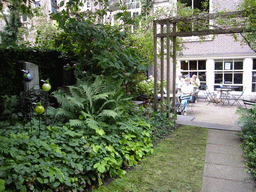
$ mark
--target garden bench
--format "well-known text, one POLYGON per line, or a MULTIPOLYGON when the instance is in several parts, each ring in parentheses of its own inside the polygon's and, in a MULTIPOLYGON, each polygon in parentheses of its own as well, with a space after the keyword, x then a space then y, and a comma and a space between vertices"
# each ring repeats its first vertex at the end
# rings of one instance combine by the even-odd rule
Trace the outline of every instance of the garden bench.
POLYGON ((245 106, 245 108, 247 108, 247 105, 251 106, 255 104, 256 102, 256 101, 248 100, 244 100, 243 98, 243 102, 245 106))

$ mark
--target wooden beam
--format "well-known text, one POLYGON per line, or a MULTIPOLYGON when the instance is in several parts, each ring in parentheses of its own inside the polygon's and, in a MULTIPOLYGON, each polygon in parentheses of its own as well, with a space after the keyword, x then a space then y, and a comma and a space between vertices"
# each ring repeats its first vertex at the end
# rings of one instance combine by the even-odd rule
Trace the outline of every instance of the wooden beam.
POLYGON ((233 29, 212 29, 200 31, 181 32, 174 32, 167 34, 168 33, 158 34, 157 33, 156 37, 167 37, 168 34, 169 36, 170 37, 175 37, 179 36, 180 37, 197 36, 207 35, 214 34, 226 34, 239 33, 250 32, 250 30, 246 30, 243 28, 237 28, 233 29))
POLYGON ((209 14, 202 13, 197 15, 193 15, 185 17, 178 16, 176 17, 172 17, 160 20, 156 20, 154 21, 158 24, 166 24, 168 20, 171 23, 178 23, 182 21, 183 22, 188 22, 200 20, 210 20, 218 18, 226 18, 231 17, 235 18, 240 17, 246 17, 245 12, 243 11, 234 11, 234 12, 216 13, 207 13, 209 14))

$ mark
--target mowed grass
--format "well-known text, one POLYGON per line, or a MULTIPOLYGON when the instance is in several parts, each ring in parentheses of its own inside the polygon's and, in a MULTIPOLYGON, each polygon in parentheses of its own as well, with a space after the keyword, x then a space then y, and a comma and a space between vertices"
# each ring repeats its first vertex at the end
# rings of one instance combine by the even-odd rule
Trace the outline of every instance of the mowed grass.
POLYGON ((154 150, 154 154, 141 161, 135 168, 127 173, 127 177, 123 179, 119 178, 107 185, 104 185, 93 191, 102 192, 120 192, 125 191, 130 192, 153 191, 175 191, 179 192, 186 191, 200 191, 202 186, 203 172, 207 137, 208 129, 188 126, 181 126, 169 137, 158 143, 154 150))

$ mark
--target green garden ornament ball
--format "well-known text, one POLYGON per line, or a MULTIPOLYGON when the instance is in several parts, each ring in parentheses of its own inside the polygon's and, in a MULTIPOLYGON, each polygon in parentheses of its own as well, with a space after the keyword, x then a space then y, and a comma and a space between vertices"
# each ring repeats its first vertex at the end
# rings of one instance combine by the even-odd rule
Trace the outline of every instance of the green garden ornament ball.
POLYGON ((42 86, 42 89, 47 92, 51 90, 51 86, 48 80, 46 80, 42 86))
POLYGON ((40 114, 44 113, 44 108, 41 104, 40 101, 38 104, 37 102, 35 109, 35 113, 40 114))

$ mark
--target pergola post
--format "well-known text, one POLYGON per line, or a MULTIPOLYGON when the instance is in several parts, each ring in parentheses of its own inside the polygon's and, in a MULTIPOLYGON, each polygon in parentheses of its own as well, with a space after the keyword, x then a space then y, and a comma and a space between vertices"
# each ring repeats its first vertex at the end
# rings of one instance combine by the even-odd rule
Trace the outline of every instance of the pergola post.
MULTIPOLYGON (((161 112, 163 112, 164 108, 163 109, 164 97, 163 89, 164 87, 164 37, 161 37, 161 112)), ((161 24, 161 35, 163 32, 163 26, 165 25, 161 24)))
POLYGON ((153 107, 155 112, 157 109, 157 98, 158 100, 157 96, 158 92, 157 94, 157 36, 156 23, 154 20, 153 26, 153 30, 154 46, 154 105, 153 107))
MULTIPOLYGON (((172 111, 175 115, 176 113, 175 107, 176 93, 176 37, 177 36, 173 37, 173 90, 172 105, 172 111)), ((173 31, 175 34, 176 30, 176 23, 173 23, 173 31)))
POLYGON ((169 37, 170 31, 170 23, 171 22, 167 21, 167 108, 166 106, 167 113, 167 117, 169 117, 170 113, 170 35, 169 37))

